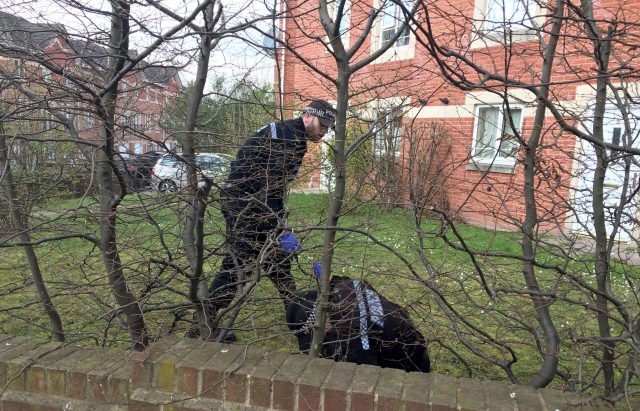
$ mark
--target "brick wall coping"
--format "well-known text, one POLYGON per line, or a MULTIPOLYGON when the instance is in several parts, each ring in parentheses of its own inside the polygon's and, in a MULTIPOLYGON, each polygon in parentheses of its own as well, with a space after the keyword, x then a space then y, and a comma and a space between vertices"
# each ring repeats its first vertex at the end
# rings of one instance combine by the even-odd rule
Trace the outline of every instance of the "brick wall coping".
MULTIPOLYGON (((588 410, 613 408, 602 402, 585 406, 580 405, 581 399, 578 394, 435 374, 407 373, 400 370, 338 362, 301 355, 262 350, 245 346, 205 342, 171 336, 161 339, 144 352, 133 352, 123 349, 91 347, 40 341, 27 338, 0 334, 0 376, 4 389, 0 398, 0 411, 21 410, 47 411, 52 410, 149 410, 168 411, 284 409, 289 410, 455 410, 588 410)), ((640 402, 630 403, 631 408, 640 409, 640 402)), ((629 409, 621 401, 619 409, 629 409)))

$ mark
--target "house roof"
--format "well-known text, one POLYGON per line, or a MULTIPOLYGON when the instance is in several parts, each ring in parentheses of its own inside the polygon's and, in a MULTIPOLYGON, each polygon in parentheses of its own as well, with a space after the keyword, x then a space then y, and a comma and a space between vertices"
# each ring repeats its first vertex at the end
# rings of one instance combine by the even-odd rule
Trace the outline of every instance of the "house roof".
POLYGON ((178 83, 178 87, 181 89, 183 88, 178 74, 178 70, 176 67, 164 66, 151 65, 143 62, 143 66, 142 71, 147 81, 154 83, 161 84, 165 85, 168 84, 169 80, 175 76, 178 83))
MULTIPOLYGON (((63 38, 73 52, 83 60, 91 65, 106 69, 107 63, 108 49, 97 42, 71 38, 63 25, 59 24, 52 25, 32 23, 21 17, 0 11, 0 53, 27 53, 32 54, 42 52, 58 37, 63 38)), ((152 64, 143 61, 139 63, 136 71, 142 74, 147 82, 163 85, 167 85, 171 78, 175 77, 179 88, 183 88, 179 76, 179 71, 177 67, 152 64)), ((132 59, 137 55, 134 50, 129 53, 132 59)))
POLYGON ((23 18, 4 12, 0 12, 0 47, 9 51, 32 50, 44 50, 57 37, 64 32, 64 26, 59 26, 54 27, 47 25, 34 24, 23 18))

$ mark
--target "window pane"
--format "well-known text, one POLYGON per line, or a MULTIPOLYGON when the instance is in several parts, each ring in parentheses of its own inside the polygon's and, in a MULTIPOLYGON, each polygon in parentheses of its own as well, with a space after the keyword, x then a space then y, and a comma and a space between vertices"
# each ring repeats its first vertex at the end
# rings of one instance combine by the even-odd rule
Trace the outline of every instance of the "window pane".
POLYGON ((505 13, 503 0, 488 0, 487 5, 485 28, 489 30, 502 26, 505 20, 504 15, 505 13))
POLYGON ((526 0, 518 0, 511 3, 511 9, 507 15, 509 22, 514 23, 522 23, 526 16, 527 9, 526 0))
POLYGON ((393 142, 392 148, 393 152, 397 154, 400 150, 401 128, 401 118, 396 115, 394 115, 393 127, 392 132, 392 144, 393 142))
POLYGON ((391 40, 395 33, 395 29, 388 29, 382 31, 382 43, 383 47, 385 45, 391 40))
POLYGON ((389 28, 394 28, 396 24, 396 19, 395 15, 396 11, 396 5, 389 1, 383 6, 382 15, 382 29, 389 28))
POLYGON ((402 120, 400 112, 391 110, 380 114, 380 123, 374 137, 374 153, 378 155, 398 155, 400 148, 401 130, 402 120))
MULTIPOLYGON (((349 0, 344 1, 343 13, 341 18, 339 22, 339 32, 341 36, 348 32, 349 26, 351 3, 351 1, 349 0)), ((329 3, 333 10, 332 15, 334 22, 338 22, 338 13, 341 0, 337 0, 329 3)))
MULTIPOLYGON (((507 116, 508 112, 506 112, 504 118, 503 132, 500 144, 500 157, 505 158, 513 157, 517 151, 518 145, 518 141, 512 125, 507 116)), ((519 132, 522 115, 522 109, 511 109, 510 114, 513 124, 519 132)))
MULTIPOLYGON (((381 40, 382 46, 386 45, 396 34, 400 28, 404 25, 405 17, 401 7, 388 1, 383 7, 381 25, 381 40)), ((395 47, 409 45, 409 37, 410 31, 408 26, 394 44, 395 47)), ((412 1, 403 1, 405 7, 410 8, 412 1)))
POLYGON ((506 25, 515 31, 521 31, 531 26, 530 14, 533 9, 533 4, 532 0, 488 0, 487 4, 486 19, 484 26, 485 30, 504 29, 506 25))
POLYGON ((398 39, 396 43, 396 46, 404 46, 409 44, 409 28, 407 27, 404 31, 403 33, 398 39))
POLYGON ((498 116, 499 112, 497 108, 489 107, 480 107, 478 114, 478 124, 476 140, 475 156, 483 158, 489 158, 493 157, 495 152, 496 138, 498 127, 498 116))

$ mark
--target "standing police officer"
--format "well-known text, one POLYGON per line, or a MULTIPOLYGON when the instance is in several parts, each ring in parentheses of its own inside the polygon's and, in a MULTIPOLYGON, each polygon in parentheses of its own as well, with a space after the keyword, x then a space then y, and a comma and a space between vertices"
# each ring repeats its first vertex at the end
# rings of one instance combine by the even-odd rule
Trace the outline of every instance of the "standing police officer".
POLYGON ((247 278, 259 268, 273 281, 286 305, 296 288, 291 272, 291 256, 275 252, 278 247, 271 247, 282 233, 288 183, 298 174, 307 149, 307 141, 318 143, 335 123, 336 110, 326 100, 312 100, 303 110, 303 115, 295 119, 270 123, 262 128, 245 142, 238 152, 236 158, 231 164, 230 172, 221 193, 221 208, 226 224, 226 238, 227 254, 209 289, 213 314, 230 304, 234 296, 240 273, 245 274, 247 278), (260 267, 256 266, 258 258, 266 263, 260 267), (261 252, 265 253, 262 259, 261 252))

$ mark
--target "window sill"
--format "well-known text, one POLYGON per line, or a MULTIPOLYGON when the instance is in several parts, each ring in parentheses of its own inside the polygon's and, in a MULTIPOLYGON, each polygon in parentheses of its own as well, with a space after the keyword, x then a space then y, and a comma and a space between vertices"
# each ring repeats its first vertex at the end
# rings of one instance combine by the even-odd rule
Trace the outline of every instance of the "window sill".
MULTIPOLYGON (((415 43, 411 41, 408 45, 398 46, 393 46, 388 49, 380 56, 372 64, 382 64, 392 62, 407 60, 413 59, 415 55, 415 43)), ((379 48, 370 50, 372 53, 376 52, 379 48)))
POLYGON ((498 32, 477 31, 475 35, 476 38, 471 42, 470 48, 474 49, 490 47, 498 45, 504 45, 516 43, 520 43, 530 41, 535 38, 535 32, 530 30, 523 30, 511 32, 509 36, 505 37, 503 32, 496 31, 498 32))
POLYGON ((395 159, 397 162, 400 158, 400 153, 374 153, 373 158, 378 160, 395 159))
POLYGON ((472 160, 466 165, 466 170, 473 171, 491 172, 507 174, 514 174, 516 165, 515 163, 511 164, 499 164, 487 162, 474 161, 472 160))

